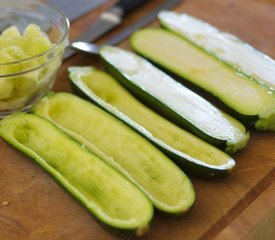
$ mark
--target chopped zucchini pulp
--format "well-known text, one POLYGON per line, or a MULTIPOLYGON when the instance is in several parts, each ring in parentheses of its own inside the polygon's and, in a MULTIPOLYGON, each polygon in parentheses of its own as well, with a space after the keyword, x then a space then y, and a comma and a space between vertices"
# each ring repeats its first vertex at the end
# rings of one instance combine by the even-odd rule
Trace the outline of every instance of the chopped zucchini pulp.
POLYGON ((225 153, 175 125, 159 115, 140 102, 124 88, 113 78, 108 74, 91 67, 72 67, 68 69, 70 73, 69 78, 75 88, 83 94, 91 101, 95 103, 107 111, 119 118, 144 136, 174 159, 176 158, 173 154, 177 156, 176 162, 186 171, 202 176, 212 176, 214 177, 227 175, 235 165, 234 160, 225 153), (150 132, 141 130, 142 126, 150 132))
POLYGON ((41 99, 33 108, 33 112, 51 121, 64 131, 81 143, 87 146, 89 150, 98 155, 127 177, 143 191, 157 208, 165 212, 177 214, 187 211, 194 204, 194 191, 191 182, 184 173, 161 152, 125 124, 106 112, 94 105, 71 94, 65 93, 58 93, 56 94, 50 94, 41 99))
POLYGON ((158 17, 162 26, 174 32, 195 44, 219 59, 227 63, 237 70, 267 85, 275 90, 275 61, 269 57, 251 46, 235 36, 221 31, 215 27, 203 21, 184 13, 180 14, 172 11, 164 11, 160 13, 158 17))
MULTIPOLYGON (((221 147, 229 152, 233 152, 244 147, 247 142, 249 137, 244 126, 239 121, 224 113, 211 104, 203 98, 177 82, 169 76, 155 67, 146 60, 130 52, 118 48, 106 46, 100 49, 100 55, 106 68, 112 75, 132 92, 149 105, 156 110, 160 112, 182 127, 186 128, 203 139, 214 145, 221 147)), ((155 39, 154 43, 159 42, 155 39)))
POLYGON ((137 235, 145 233, 148 229, 148 225, 153 216, 153 209, 151 204, 145 195, 129 181, 110 166, 96 156, 85 149, 78 143, 74 141, 58 129, 50 122, 38 116, 32 114, 16 113, 7 117, 0 122, 0 136, 14 147, 31 157, 47 171, 51 174, 73 195, 84 204, 84 206, 94 214, 101 221, 109 226, 117 229, 134 231, 137 235))
POLYGON ((163 29, 146 29, 135 32, 131 39, 131 46, 139 53, 170 71, 186 79, 196 85, 211 93, 236 112, 236 116, 241 118, 256 119, 255 127, 259 129, 264 129, 275 130, 275 93, 270 89, 260 84, 256 81, 245 76, 237 72, 232 68, 191 43, 185 39, 163 29))

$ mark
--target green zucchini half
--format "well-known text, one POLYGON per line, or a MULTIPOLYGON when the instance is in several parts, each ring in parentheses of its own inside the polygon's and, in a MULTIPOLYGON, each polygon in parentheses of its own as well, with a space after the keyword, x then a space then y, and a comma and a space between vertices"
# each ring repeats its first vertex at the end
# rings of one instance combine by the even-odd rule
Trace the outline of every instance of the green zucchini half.
POLYGON ((124 123, 98 107, 74 95, 67 93, 52 93, 44 97, 36 104, 32 110, 35 114, 39 115, 51 121, 73 138, 86 146, 89 150, 103 159, 124 175, 140 188, 149 198, 155 207, 162 211, 173 214, 179 214, 185 212, 193 205, 195 197, 193 186, 187 176, 168 158, 160 151, 124 123))
POLYGON ((143 235, 149 228, 149 223, 153 216, 153 206, 145 195, 135 186, 123 176, 110 166, 76 142, 70 138, 48 121, 36 115, 23 113, 15 113, 3 119, 0 123, 0 136, 10 144, 30 157, 40 165, 48 172, 75 197, 99 220, 107 227, 116 230, 121 230, 127 233, 131 232, 137 235, 143 235))
POLYGON ((231 157, 220 150, 175 125, 153 111, 139 101, 117 82, 113 77, 106 73, 98 70, 92 67, 69 67, 69 78, 73 87, 79 95, 84 97, 118 118, 127 124, 151 142, 169 156, 179 166, 186 172, 193 174, 200 177, 215 178, 227 176, 231 171, 235 164, 235 162, 231 157))
POLYGON ((217 59, 200 48, 178 36, 164 29, 146 29, 135 32, 131 38, 131 45, 137 52, 161 66, 171 72, 183 78, 200 87, 215 96, 231 109, 235 116, 241 120, 246 120, 254 124, 257 129, 264 130, 271 130, 275 131, 275 92, 269 88, 252 79, 249 78, 236 71, 227 64, 217 59))
POLYGON ((117 80, 134 94, 149 105, 154 109, 167 117, 172 121, 182 127, 186 128, 204 140, 229 152, 233 152, 244 147, 247 142, 249 137, 244 126, 239 121, 224 113, 211 104, 203 98, 182 85, 160 70, 155 67, 148 61, 128 51, 114 47, 105 46, 100 49, 100 55, 103 61, 105 67, 117 80))
POLYGON ((184 13, 180 14, 172 11, 162 11, 158 17, 162 26, 181 36, 214 56, 230 65, 238 71, 259 81, 260 82, 269 86, 275 90, 275 61, 266 55, 252 47, 252 46, 233 35, 221 31, 212 25, 189 15, 184 13))

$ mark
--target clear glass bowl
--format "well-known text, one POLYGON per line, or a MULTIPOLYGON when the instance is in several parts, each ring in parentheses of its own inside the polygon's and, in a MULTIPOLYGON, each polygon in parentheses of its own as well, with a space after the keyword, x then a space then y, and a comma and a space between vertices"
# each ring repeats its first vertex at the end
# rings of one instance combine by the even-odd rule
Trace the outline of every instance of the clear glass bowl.
MULTIPOLYGON (((7 63, 0 59, 0 118, 14 111, 21 110, 27 110, 44 94, 51 89, 54 83, 57 72, 62 62, 62 57, 66 46, 68 42, 69 22, 67 18, 60 12, 44 4, 37 1, 25 0, 0 0, 0 33, 10 26, 16 26, 22 33, 28 24, 33 23, 40 26, 41 30, 46 33, 51 42, 53 43, 50 49, 38 55, 23 59, 7 63)), ((0 52, 2 47, 0 42, 0 52)), ((30 48, 35 47, 30 44, 30 48)))

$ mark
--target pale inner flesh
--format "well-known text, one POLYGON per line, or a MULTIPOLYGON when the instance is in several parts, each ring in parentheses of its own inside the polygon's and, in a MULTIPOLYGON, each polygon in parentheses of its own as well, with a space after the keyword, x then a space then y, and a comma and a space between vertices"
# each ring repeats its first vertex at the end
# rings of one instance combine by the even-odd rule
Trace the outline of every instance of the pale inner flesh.
POLYGON ((94 71, 89 74, 83 75, 82 78, 83 82, 87 85, 92 92, 105 101, 115 107, 120 111, 145 128, 155 137, 174 148, 196 159, 212 165, 222 165, 231 159, 228 155, 216 148, 177 126, 153 111, 139 101, 117 82, 117 81, 107 74, 99 71, 94 71))
POLYGON ((170 29, 189 39, 197 45, 203 48, 207 51, 226 62, 232 65, 237 69, 242 71, 246 74, 267 84, 275 90, 275 61, 266 55, 234 36, 230 34, 220 31, 215 27, 207 23, 186 14, 180 14, 170 11, 160 13, 159 17, 165 26, 170 29))
POLYGON ((163 65, 185 78, 202 87, 224 101, 227 105, 238 111, 242 114, 249 115, 260 115, 268 111, 273 111, 275 105, 274 102, 274 96, 267 91, 267 89, 261 86, 256 82, 238 74, 231 68, 211 57, 206 53, 179 37, 164 30, 158 29, 147 29, 136 33, 132 39, 133 46, 139 51, 145 55, 153 59, 157 59, 157 62, 163 65))
POLYGON ((76 143, 60 132, 51 124, 40 118, 29 115, 25 115, 10 122, 3 131, 9 132, 9 128, 13 129, 11 133, 13 138, 26 148, 27 148, 39 155, 42 159, 37 161, 44 161, 52 168, 59 173, 64 182, 72 187, 74 192, 84 201, 87 207, 93 209, 95 214, 101 218, 103 218, 112 224, 128 224, 134 226, 148 220, 148 216, 151 214, 150 205, 143 194, 122 176, 104 162, 95 156, 82 149, 80 145, 76 143))
POLYGON ((170 113, 178 116, 178 121, 183 125, 189 125, 190 130, 204 135, 207 139, 211 138, 221 141, 226 141, 226 146, 232 146, 236 149, 244 147, 247 141, 248 137, 245 132, 245 128, 240 122, 221 111, 205 99, 176 81, 168 75, 163 72, 144 59, 133 53, 119 48, 107 46, 102 48, 101 49, 100 54, 109 64, 113 66, 129 81, 133 88, 139 91, 150 95, 150 99, 161 103, 163 108, 167 110, 170 113))
POLYGON ((194 195, 192 186, 188 179, 175 164, 171 162, 168 158, 139 135, 128 127, 123 123, 97 107, 77 97, 67 94, 57 94, 48 98, 40 104, 36 113, 48 118, 55 123, 70 131, 83 137, 99 149, 109 157, 105 159, 139 186, 147 195, 152 200, 153 204, 163 210, 174 211, 184 211, 192 204, 194 195))

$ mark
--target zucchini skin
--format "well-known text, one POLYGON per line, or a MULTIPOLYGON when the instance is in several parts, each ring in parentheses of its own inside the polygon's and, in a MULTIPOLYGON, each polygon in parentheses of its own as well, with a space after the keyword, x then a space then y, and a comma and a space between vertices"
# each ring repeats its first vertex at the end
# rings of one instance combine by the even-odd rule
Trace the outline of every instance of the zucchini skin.
POLYGON ((275 90, 275 61, 271 58, 237 37, 231 34, 221 31, 214 26, 204 21, 184 13, 178 13, 171 11, 163 11, 159 13, 158 18, 161 26, 166 29, 178 35, 211 55, 234 69, 244 75, 255 80, 271 89, 275 90), (237 53, 240 60, 238 61, 236 56, 232 56, 232 52, 237 53), (266 69, 266 71, 261 71, 261 68, 266 69), (199 34, 202 38, 197 37, 199 34), (203 39, 207 39, 205 43, 203 39))
POLYGON ((87 100, 95 104, 115 117, 122 121, 138 133, 144 137, 150 142, 157 147, 176 163, 184 172, 188 173, 200 178, 210 179, 214 179, 221 178, 228 176, 231 172, 235 165, 235 161, 231 158, 226 165, 221 166, 217 166, 208 164, 203 164, 200 160, 194 159, 194 158, 171 147, 166 144, 160 140, 156 139, 151 133, 146 130, 140 125, 125 115, 116 108, 111 105, 107 103, 91 91, 80 79, 76 79, 75 72, 87 71, 94 68, 90 67, 72 67, 68 69, 69 75, 69 80, 73 90, 75 91, 75 93, 87 100))
MULTIPOLYGON (((237 146, 232 144, 226 140, 216 138, 204 132, 200 129, 181 116, 176 112, 170 109, 163 103, 155 97, 150 94, 144 90, 139 86, 132 83, 125 77, 121 71, 120 71, 110 63, 103 57, 101 52, 103 47, 100 52, 101 61, 105 69, 122 85, 127 89, 141 101, 145 104, 149 106, 154 110, 164 116, 172 122, 184 129, 188 130, 196 135, 205 141, 225 151, 230 154, 235 152, 239 149, 244 148, 249 138, 249 134, 241 123, 239 123, 242 128, 242 139, 239 144, 241 146, 237 146)), ((235 118, 234 121, 239 122, 235 118)))
MULTIPOLYGON (((274 94, 273 90, 275 90, 275 84, 274 80, 263 77, 256 73, 253 73, 254 69, 245 69, 247 66, 240 64, 236 60, 228 59, 223 55, 222 50, 224 53, 228 52, 227 48, 231 45, 239 47, 242 45, 244 49, 253 53, 254 53, 257 58, 261 57, 266 62, 271 65, 273 64, 275 70, 275 63, 273 59, 255 49, 247 43, 233 35, 223 32, 218 29, 212 25, 206 22, 184 13, 180 14, 172 11, 163 11, 159 13, 158 18, 161 27, 173 33, 182 38, 186 41, 202 50, 218 60, 222 62, 227 66, 234 69, 234 70, 242 75, 249 80, 255 81, 274 94), (220 46, 216 49, 212 46, 208 47, 203 45, 203 42, 197 41, 192 38, 194 33, 189 33, 192 35, 188 37, 188 33, 184 34, 178 25, 181 21, 181 17, 194 21, 196 29, 196 34, 201 34, 197 31, 199 27, 203 28, 204 32, 206 27, 212 34, 211 40, 217 41, 218 44, 222 42, 225 46, 225 48, 220 48, 220 46), (177 24, 173 24, 169 21, 169 17, 171 17, 178 20, 177 24)), ((268 127, 261 126, 261 124, 257 124, 257 120, 259 119, 259 115, 245 115, 237 111, 233 108, 225 104, 213 93, 203 89, 201 89, 214 97, 218 101, 223 105, 223 109, 230 114, 238 119, 245 124, 249 126, 260 125, 259 128, 261 130, 266 130, 268 127)), ((155 60, 149 59, 155 64, 166 71, 170 74, 175 74, 175 73, 165 68, 155 60)), ((189 82, 195 87, 199 87, 193 83, 189 82)), ((186 29, 183 25, 182 28, 186 29)), ((245 57, 247 52, 245 51, 245 57)), ((188 81, 185 77, 184 79, 188 81)))
MULTIPOLYGON (((271 89, 266 85, 260 83, 254 79, 236 71, 233 67, 219 59, 191 41, 178 34, 165 29, 148 28, 148 29, 139 30, 133 34, 130 40, 131 45, 136 52, 166 71, 186 80, 194 86, 211 95, 223 105, 226 111, 248 126, 253 126, 257 129, 262 130, 268 130, 275 131, 275 91, 271 89), (230 71, 231 77, 237 76, 242 84, 246 86, 244 89, 251 91, 255 91, 253 98, 259 102, 254 103, 256 110, 251 107, 251 109, 247 108, 245 109, 244 104, 236 104, 236 101, 231 101, 232 97, 224 97, 225 92, 221 88, 217 89, 222 83, 218 83, 215 87, 212 83, 209 85, 203 83, 206 78, 196 81, 197 76, 190 73, 186 70, 179 69, 179 66, 174 67, 165 57, 161 58, 156 56, 153 51, 143 49, 136 39, 138 37, 141 39, 139 35, 147 32, 165 35, 170 41, 174 41, 178 43, 182 40, 183 45, 189 45, 191 49, 196 49, 196 52, 200 52, 201 55, 207 56, 208 63, 214 62, 220 65, 219 68, 222 68, 223 74, 230 71), (261 101, 266 101, 262 108, 259 108, 261 101), (248 114, 247 109, 254 110, 248 114), (241 105, 241 110, 237 109, 241 105), (258 100, 260 95, 261 100, 258 100)), ((244 99, 242 100, 252 99, 251 94, 245 99, 245 95, 241 95, 240 91, 236 91, 237 88, 233 80, 233 84, 229 86, 231 92, 233 87, 235 87, 234 92, 238 93, 236 99, 244 99)), ((197 63, 197 68, 207 76, 208 69, 202 64, 197 63)), ((173 49, 166 46, 165 48, 169 50, 173 49)), ((180 56, 184 56, 182 50, 180 56)), ((207 78, 211 80, 211 77, 207 78)), ((227 75, 227 80, 229 79, 227 75)))
POLYGON ((165 116, 169 120, 183 128, 189 129, 196 135, 213 145, 217 146, 217 147, 222 149, 226 149, 227 145, 226 141, 214 138, 213 137, 202 132, 191 124, 187 120, 182 118, 182 117, 166 108, 165 105, 155 98, 152 98, 151 95, 142 90, 139 86, 135 86, 128 81, 124 81, 124 75, 119 71, 111 64, 108 62, 103 58, 101 58, 101 60, 105 69, 126 88, 129 89, 130 92, 136 96, 143 102, 149 106, 154 110, 165 116))
POLYGON ((188 177, 166 156, 141 136, 131 129, 125 124, 102 109, 72 94, 66 93, 49 93, 34 105, 32 109, 33 113, 49 120, 59 128, 88 149, 93 153, 98 156, 130 180, 135 185, 144 192, 154 206, 159 210, 168 214, 177 215, 184 213, 190 209, 194 203, 195 199, 195 194, 193 186, 188 177), (116 140, 114 145, 110 147, 109 142, 112 138, 116 140), (171 186, 177 186, 174 190, 171 186), (136 156, 132 153, 136 151, 136 156), (170 173, 170 178, 166 175, 170 173), (123 135, 123 139, 119 138, 123 135), (132 159, 128 157, 132 155, 132 159))
MULTIPOLYGON (((257 115, 245 115, 237 111, 233 108, 227 105, 213 93, 204 89, 197 85, 191 82, 186 78, 175 73, 173 71, 166 68, 161 64, 157 61, 148 57, 144 56, 141 52, 140 54, 136 49, 136 52, 142 56, 164 72, 166 73, 176 80, 200 95, 206 96, 205 98, 222 110, 232 116, 238 120, 243 124, 246 126, 251 127, 255 127, 255 124, 259 118, 259 116, 257 115)), ((225 151, 226 147, 225 145, 222 147, 218 147, 228 153, 231 154, 235 152, 235 150, 226 150, 225 151)), ((249 130, 247 133, 249 134, 249 130)))
POLYGON ((232 159, 228 162, 228 165, 224 167, 206 166, 191 160, 186 157, 185 158, 179 154, 178 154, 174 151, 168 149, 164 146, 162 146, 152 140, 151 141, 151 142, 161 149, 169 158, 173 159, 173 160, 180 168, 194 176, 204 179, 212 180, 222 178, 229 176, 233 169, 235 165, 235 161, 236 160, 232 159))
MULTIPOLYGON (((11 115, 3 119, 0 123, 0 136, 13 147, 21 151, 33 160, 57 180, 58 183, 63 187, 84 206, 99 224, 110 231, 110 233, 115 233, 118 235, 133 235, 140 236, 146 233, 149 229, 149 225, 153 217, 153 207, 145 195, 123 176, 96 156, 91 153, 77 142, 61 131, 53 124, 47 120, 36 115, 19 112, 16 112, 11 115), (54 157, 50 160, 44 157, 40 152, 36 152, 32 149, 27 147, 11 134, 10 130, 14 129, 14 134, 16 134, 17 129, 20 130, 20 128, 14 127, 17 121, 21 121, 25 124, 30 124, 33 120, 39 123, 41 128, 45 127, 47 130, 47 136, 45 135, 39 140, 44 141, 50 141, 52 134, 56 137, 58 133, 58 138, 64 140, 63 142, 69 145, 83 154, 80 155, 95 159, 95 162, 99 162, 101 166, 105 166, 102 170, 106 169, 113 174, 109 176, 117 177, 108 180, 112 181, 117 180, 125 186, 130 187, 132 193, 136 192, 140 196, 139 200, 144 201, 146 208, 143 208, 146 218, 146 223, 136 227, 130 226, 132 225, 127 226, 120 223, 109 221, 111 217, 104 213, 104 209, 96 208, 92 199, 88 199, 87 195, 80 189, 76 188, 75 182, 70 181, 70 179, 66 178, 66 164, 64 164, 64 168, 61 167, 62 172, 57 170, 60 169, 61 163, 55 165, 56 160, 54 157), (13 124, 12 128, 8 126, 12 123, 13 124), (127 183, 126 186, 123 182, 127 183)), ((54 145, 56 146, 46 151, 58 151, 62 152, 62 147, 54 145)), ((83 178, 79 174, 78 179, 83 178)), ((65 159, 57 159, 61 161, 65 159)), ((77 182, 79 180, 73 179, 77 182)))

